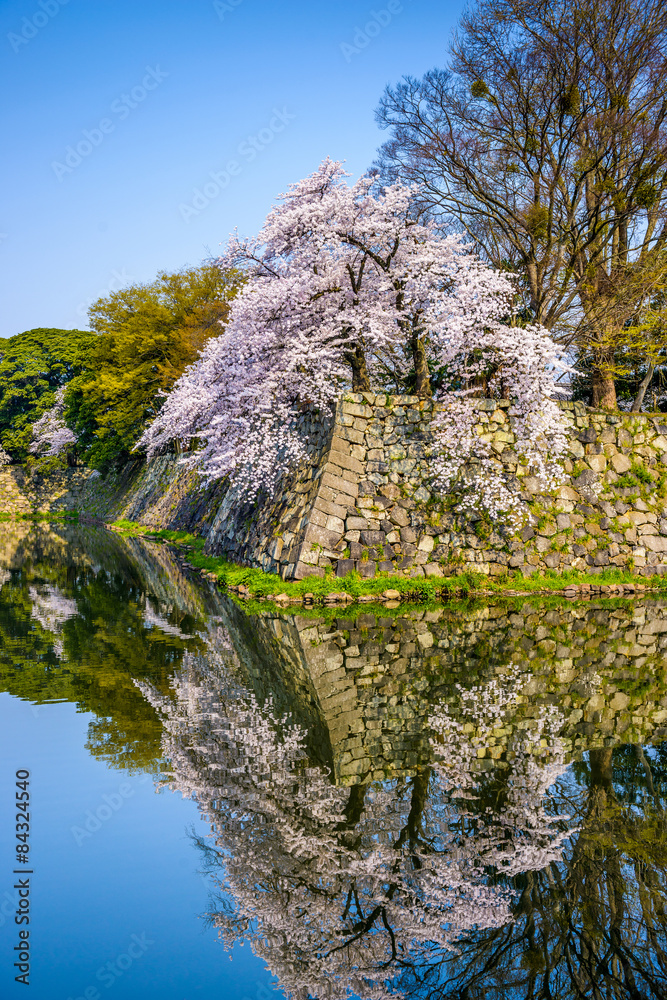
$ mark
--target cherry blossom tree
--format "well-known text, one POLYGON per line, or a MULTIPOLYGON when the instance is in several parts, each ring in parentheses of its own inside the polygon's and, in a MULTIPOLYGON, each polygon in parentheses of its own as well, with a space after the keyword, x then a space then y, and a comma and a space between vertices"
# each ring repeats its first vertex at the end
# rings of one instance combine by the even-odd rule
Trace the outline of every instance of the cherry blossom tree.
POLYGON ((30 453, 40 457, 48 457, 57 456, 67 451, 70 446, 76 443, 77 437, 65 423, 64 416, 65 404, 64 400, 65 388, 63 387, 56 391, 54 406, 48 410, 33 424, 32 431, 33 439, 28 449, 30 453))
POLYGON ((518 450, 539 474, 549 477, 545 454, 558 457, 564 446, 560 412, 552 400, 555 373, 565 367, 561 351, 542 327, 511 324, 515 288, 509 278, 485 265, 467 249, 460 236, 448 234, 440 225, 417 214, 414 187, 398 184, 380 188, 372 175, 350 184, 341 164, 326 159, 317 171, 284 193, 255 240, 232 236, 218 266, 243 272, 247 280, 232 306, 225 332, 206 346, 198 361, 179 379, 161 411, 140 442, 151 456, 174 439, 198 445, 195 457, 207 479, 232 474, 250 500, 260 488, 274 488, 284 470, 307 455, 299 415, 306 408, 330 416, 342 391, 382 389, 387 358, 404 377, 412 375, 418 397, 432 397, 431 367, 447 374, 437 395, 441 410, 438 425, 444 460, 437 472, 444 487, 460 474, 467 457, 487 463, 478 479, 488 479, 491 457, 473 428, 476 396, 487 394, 511 399, 518 450))
POLYGON ((335 786, 325 768, 312 765, 306 753, 306 731, 275 711, 270 699, 263 705, 245 688, 238 660, 223 629, 213 628, 204 653, 187 652, 170 696, 143 682, 137 685, 164 720, 163 752, 171 764, 164 778, 170 788, 196 800, 212 829, 213 844, 205 851, 225 903, 210 915, 226 947, 248 938, 290 997, 327 997, 338 1000, 354 995, 371 1000, 395 996, 391 982, 409 969, 424 969, 456 950, 464 937, 511 922, 514 893, 508 881, 513 874, 540 869, 559 857, 570 833, 566 816, 548 815, 543 802, 546 790, 565 767, 563 748, 556 735, 564 720, 553 710, 540 716, 534 730, 518 729, 508 761, 497 764, 506 794, 493 812, 477 804, 487 783, 498 776, 478 768, 478 749, 515 705, 523 678, 509 675, 482 694, 465 692, 457 715, 442 709, 434 718, 436 765, 421 767, 415 776, 351 789, 335 786))

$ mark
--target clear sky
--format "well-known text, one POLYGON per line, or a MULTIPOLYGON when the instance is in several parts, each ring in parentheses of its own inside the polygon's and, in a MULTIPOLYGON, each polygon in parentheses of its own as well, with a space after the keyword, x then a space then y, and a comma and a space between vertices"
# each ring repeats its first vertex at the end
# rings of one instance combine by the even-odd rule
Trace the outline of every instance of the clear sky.
POLYGON ((2 159, 0 233, 2 288, 1 338, 35 327, 87 327, 87 306, 96 298, 131 282, 151 280, 159 270, 200 263, 237 227, 244 235, 256 232, 277 194, 316 168, 325 155, 344 160, 355 177, 370 166, 383 135, 374 122, 374 111, 385 85, 443 64, 462 0, 287 0, 0 0, 2 159))

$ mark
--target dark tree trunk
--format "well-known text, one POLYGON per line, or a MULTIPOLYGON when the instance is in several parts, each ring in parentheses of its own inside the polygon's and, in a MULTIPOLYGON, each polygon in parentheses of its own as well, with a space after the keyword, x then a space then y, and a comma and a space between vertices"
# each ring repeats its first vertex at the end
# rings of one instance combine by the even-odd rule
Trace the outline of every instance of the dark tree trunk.
POLYGON ((359 392, 370 391, 371 387, 367 369, 366 361, 363 349, 358 343, 353 351, 348 351, 346 355, 346 359, 352 367, 352 391, 359 392))
POLYGON ((647 372, 639 387, 638 391, 631 408, 631 412, 640 412, 646 391, 652 379, 655 369, 653 364, 649 364, 647 372))
POLYGON ((429 371, 424 343, 421 337, 414 336, 412 340, 411 346, 416 378, 416 384, 415 391, 417 396, 421 398, 432 398, 432 390, 429 371))
POLYGON ((610 410, 616 409, 617 404, 616 395, 615 383, 613 378, 602 371, 596 370, 593 375, 592 386, 592 406, 600 408, 610 410))

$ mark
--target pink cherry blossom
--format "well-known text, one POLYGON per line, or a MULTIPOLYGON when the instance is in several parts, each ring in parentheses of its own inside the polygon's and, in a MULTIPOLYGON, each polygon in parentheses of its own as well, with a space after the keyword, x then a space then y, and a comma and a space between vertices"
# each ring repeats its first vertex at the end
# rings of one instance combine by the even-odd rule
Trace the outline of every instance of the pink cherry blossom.
POLYGON ((468 250, 461 236, 448 234, 438 222, 421 218, 415 211, 415 188, 397 183, 381 189, 371 175, 350 184, 341 164, 326 159, 315 172, 283 193, 256 239, 242 239, 232 234, 218 266, 242 270, 247 279, 221 336, 208 342, 199 359, 183 374, 140 443, 151 456, 175 438, 197 449, 191 457, 209 481, 230 474, 246 500, 254 498, 260 488, 272 491, 285 471, 306 457, 307 445, 300 416, 306 409, 330 417, 342 392, 359 386, 365 367, 371 387, 383 390, 388 367, 403 377, 414 370, 415 342, 422 342, 428 361, 447 372, 436 423, 440 456, 433 469, 441 488, 450 488, 455 479, 486 485, 484 504, 500 511, 509 502, 501 471, 475 430, 475 398, 484 375, 488 394, 509 397, 518 453, 548 484, 558 472, 552 461, 561 455, 565 442, 560 411, 553 401, 554 374, 566 367, 561 350, 542 327, 512 325, 514 289, 510 278, 485 265, 468 250))

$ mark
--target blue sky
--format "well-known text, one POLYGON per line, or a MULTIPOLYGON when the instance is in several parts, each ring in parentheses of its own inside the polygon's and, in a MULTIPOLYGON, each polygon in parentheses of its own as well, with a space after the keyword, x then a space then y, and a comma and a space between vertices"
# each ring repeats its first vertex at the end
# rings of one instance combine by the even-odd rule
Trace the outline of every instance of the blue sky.
POLYGON ((0 0, 0 70, 3 96, 0 234, 0 272, 2 276, 2 338, 34 327, 87 327, 86 308, 97 297, 131 282, 151 280, 159 270, 199 263, 237 227, 244 235, 256 232, 277 194, 313 170, 326 155, 344 160, 355 177, 370 166, 383 135, 374 122, 374 111, 386 84, 442 64, 462 3, 427 0, 340 0, 336 2, 239 0, 0 0))

